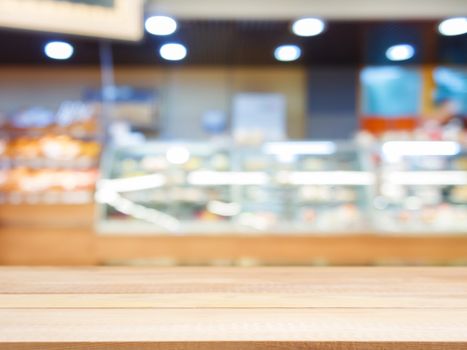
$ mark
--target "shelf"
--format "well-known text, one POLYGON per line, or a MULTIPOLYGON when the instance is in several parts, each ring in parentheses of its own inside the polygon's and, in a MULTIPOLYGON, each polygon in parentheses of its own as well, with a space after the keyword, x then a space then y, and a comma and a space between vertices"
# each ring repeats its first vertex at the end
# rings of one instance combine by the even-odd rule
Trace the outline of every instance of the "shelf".
MULTIPOLYGON (((171 232, 167 230, 165 233, 160 231, 166 229, 153 224, 141 222, 130 222, 126 223, 116 219, 98 223, 96 229, 96 233, 104 235, 128 235, 137 236, 141 235, 158 236, 214 236, 221 237, 226 235, 251 236, 295 236, 299 235, 308 236, 319 236, 350 235, 357 234, 361 232, 369 232, 369 229, 359 228, 345 228, 345 233, 343 228, 339 231, 335 229, 321 230, 312 230, 309 225, 304 224, 280 223, 272 228, 267 228, 261 229, 246 225, 233 224, 227 221, 218 221, 206 222, 195 220, 187 221, 183 221, 176 231, 171 232)), ((372 234, 381 234, 376 232, 372 234)))
POLYGON ((389 172, 383 177, 388 183, 400 185, 422 186, 439 185, 437 186, 450 185, 467 185, 467 171, 404 171, 402 172, 389 172))
POLYGON ((289 172, 285 171, 278 174, 281 183, 296 185, 328 185, 351 186, 369 186, 375 183, 375 177, 372 173, 361 171, 315 171, 289 172))
POLYGON ((43 158, 36 158, 32 159, 24 158, 6 158, 2 157, 4 158, 0 158, 0 168, 10 168, 25 167, 33 169, 65 169, 80 170, 93 168, 97 168, 99 164, 99 158, 80 158, 69 160, 58 160, 43 158))
MULTIPOLYGON (((41 205, 65 205, 63 206, 72 205, 92 205, 94 198, 94 192, 91 190, 79 190, 75 191, 47 191, 34 193, 34 192, 29 193, 17 192, 0 192, 0 203, 2 206, 6 204, 8 205, 17 206, 18 210, 20 210, 18 206, 25 205, 37 205, 38 207, 41 205)), ((26 221, 30 218, 24 217, 26 221)))

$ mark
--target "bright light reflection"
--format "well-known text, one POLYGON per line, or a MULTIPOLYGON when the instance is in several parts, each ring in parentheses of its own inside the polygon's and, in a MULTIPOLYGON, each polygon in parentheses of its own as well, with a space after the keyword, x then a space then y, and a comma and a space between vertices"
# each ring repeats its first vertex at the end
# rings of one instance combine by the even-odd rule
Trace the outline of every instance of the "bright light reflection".
POLYGON ((388 157, 391 158, 403 156, 450 156, 458 154, 461 149, 460 145, 456 142, 448 141, 390 141, 383 144, 382 149, 383 154, 388 157))

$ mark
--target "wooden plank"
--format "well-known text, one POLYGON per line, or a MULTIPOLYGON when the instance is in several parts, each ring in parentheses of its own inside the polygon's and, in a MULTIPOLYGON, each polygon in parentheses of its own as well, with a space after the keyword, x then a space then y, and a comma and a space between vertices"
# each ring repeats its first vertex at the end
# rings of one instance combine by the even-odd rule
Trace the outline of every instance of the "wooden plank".
POLYGON ((31 270, 23 268, 0 269, 0 308, 10 307, 21 308, 39 307, 64 308, 98 307, 103 308, 187 308, 210 307, 238 308, 249 307, 265 308, 330 307, 407 307, 412 308, 467 307, 467 269, 461 268, 444 269, 440 268, 361 268, 346 277, 346 268, 255 268, 248 269, 222 268, 173 268, 153 269, 117 268, 91 269, 50 269, 31 270))
POLYGON ((0 294, 0 308, 28 309, 33 308, 67 309, 76 308, 93 308, 110 309, 115 308, 126 309, 137 308, 141 309, 146 308, 222 308, 226 309, 239 308, 321 308, 332 307, 347 308, 351 307, 402 308, 424 308, 428 306, 434 308, 467 308, 467 298, 459 295, 414 295, 388 300, 387 294, 371 295, 367 293, 351 294, 347 296, 306 293, 290 293, 256 294, 248 293, 241 295, 233 293, 203 293, 157 294, 130 294, 23 294, 19 295, 5 294, 0 294))
POLYGON ((389 342, 393 341, 412 342, 463 342, 467 347, 467 309, 332 309, 228 309, 201 309, 0 309, 0 343, 17 342, 64 342, 83 343, 106 342, 112 343, 129 342, 188 342, 211 341, 225 342, 232 341, 261 341, 274 342, 278 341, 339 342, 389 342))
POLYGON ((447 294, 467 298, 467 268, 461 267, 442 268, 408 267, 361 267, 357 268, 337 267, 267 267, 251 268, 215 267, 203 268, 193 267, 159 268, 106 267, 98 268, 48 268, 0 267, 0 294, 122 294, 167 293, 171 294, 196 293, 236 293, 243 294, 292 293, 296 294, 309 293, 328 295, 368 294, 388 296, 393 298, 420 294, 437 296, 447 294))
POLYGON ((273 293, 284 292, 302 293, 306 292, 331 294, 341 292, 345 286, 345 292, 368 293, 390 293, 391 296, 402 295, 407 292, 439 295, 445 293, 452 295, 465 295, 467 291, 467 268, 400 268, 388 267, 351 269, 347 268, 258 268, 202 268, 190 267, 168 268, 46 268, 34 269, 17 267, 13 268, 2 267, 0 271, 0 294, 80 294, 101 293, 105 294, 134 293, 224 293, 230 292, 239 293, 273 293), (350 270, 353 274, 345 275, 350 270))
POLYGON ((452 342, 331 342, 304 342, 300 341, 276 342, 262 342, 256 341, 248 342, 244 341, 226 342, 208 341, 210 342, 192 342, 188 343, 178 342, 126 342, 117 344, 108 342, 88 343, 83 344, 77 343, 56 342, 52 343, 0 343, 0 350, 112 350, 221 350, 293 350, 384 350, 466 350, 466 343, 452 342))
POLYGON ((97 350, 214 349, 417 349, 467 349, 467 268, 207 268, 46 268, 34 269, 22 267, 12 268, 2 267, 0 273, 0 349, 17 350, 46 349, 97 350))
POLYGON ((467 269, 461 268, 442 269, 438 268, 381 268, 360 268, 347 277, 343 268, 253 268, 244 270, 232 268, 179 268, 147 269, 121 268, 60 270, 54 268, 35 270, 20 268, 0 269, 0 308, 95 308, 198 308, 202 307, 221 308, 244 308, 248 307, 263 308, 316 308, 323 307, 434 308, 448 307, 467 308, 467 269))

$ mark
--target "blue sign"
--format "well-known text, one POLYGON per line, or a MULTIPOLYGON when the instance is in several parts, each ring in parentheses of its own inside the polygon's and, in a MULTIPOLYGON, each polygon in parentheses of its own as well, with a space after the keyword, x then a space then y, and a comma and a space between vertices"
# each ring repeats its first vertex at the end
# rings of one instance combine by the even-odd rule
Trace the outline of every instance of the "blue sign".
POLYGON ((392 66, 385 66, 381 67, 370 67, 363 69, 360 76, 361 86, 361 110, 364 115, 391 118, 395 118, 403 116, 416 116, 421 113, 422 97, 422 75, 418 69, 392 66))

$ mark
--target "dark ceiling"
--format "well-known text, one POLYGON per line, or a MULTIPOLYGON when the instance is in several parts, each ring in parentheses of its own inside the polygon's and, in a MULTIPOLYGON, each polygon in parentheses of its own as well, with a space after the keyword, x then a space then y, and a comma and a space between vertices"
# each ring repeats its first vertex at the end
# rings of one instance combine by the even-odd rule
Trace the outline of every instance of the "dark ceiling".
MULTIPOLYGON (((416 55, 407 64, 422 63, 467 64, 467 35, 452 37, 442 37, 436 31, 436 21, 362 22, 330 22, 322 35, 308 38, 300 38, 291 34, 289 21, 239 21, 191 20, 180 22, 179 30, 174 34, 167 37, 157 37, 146 34, 143 40, 138 43, 113 42, 112 45, 115 64, 139 64, 178 65, 182 64, 203 65, 285 65, 343 65, 386 64, 390 63, 385 57, 385 51, 389 46, 400 43, 409 43, 416 47, 416 55), (184 43, 189 49, 188 57, 182 62, 176 63, 165 62, 158 55, 158 48, 164 43, 173 41, 184 43), (274 60, 273 53, 275 46, 288 43, 298 44, 304 53, 300 60, 292 63, 282 63, 274 60)), ((93 39, 65 36, 54 34, 0 30, 0 64, 99 64, 99 40, 93 39), (52 61, 44 56, 43 47, 46 42, 57 39, 65 39, 75 44, 75 54, 69 61, 63 62, 52 61)))

